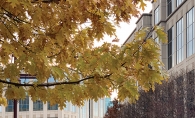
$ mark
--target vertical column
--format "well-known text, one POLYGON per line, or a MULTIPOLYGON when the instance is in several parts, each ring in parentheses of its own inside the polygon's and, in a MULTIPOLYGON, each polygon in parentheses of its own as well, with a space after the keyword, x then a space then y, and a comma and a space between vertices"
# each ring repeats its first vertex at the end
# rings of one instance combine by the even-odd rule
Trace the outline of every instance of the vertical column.
POLYGON ((46 104, 43 104, 43 114, 44 118, 47 118, 47 101, 46 104))
POLYGON ((5 106, 2 106, 2 118, 5 118, 5 113, 6 111, 5 108, 6 110, 5 106))
POLYGON ((29 98, 29 118, 33 118, 33 102, 30 96, 29 98))
POLYGON ((94 101, 92 100, 90 100, 90 118, 93 118, 94 115, 92 114, 94 113, 93 110, 94 110, 93 105, 94 101))
POLYGON ((13 112, 14 118, 18 118, 18 111, 17 102, 19 102, 15 99, 13 100, 14 104, 13 102, 14 106, 13 112))
POLYGON ((64 116, 63 112, 64 110, 63 109, 61 110, 58 106, 58 118, 63 118, 64 117, 63 114, 64 116))
POLYGON ((17 118, 19 118, 19 114, 18 116, 19 112, 19 99, 17 102, 17 118))

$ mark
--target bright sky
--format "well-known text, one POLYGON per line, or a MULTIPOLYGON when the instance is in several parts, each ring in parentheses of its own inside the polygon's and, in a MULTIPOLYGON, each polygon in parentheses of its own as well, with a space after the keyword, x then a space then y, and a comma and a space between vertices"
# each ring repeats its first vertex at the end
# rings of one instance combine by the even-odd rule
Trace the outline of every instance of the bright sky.
MULTIPOLYGON (((120 25, 121 26, 116 29, 116 34, 120 40, 120 41, 115 44, 121 45, 125 42, 128 37, 135 28, 136 26, 136 21, 139 19, 137 18, 132 18, 129 24, 125 23, 121 23, 120 25)), ((147 6, 145 10, 143 11, 140 12, 142 13, 148 13, 152 10, 152 6, 151 2, 146 2, 147 4, 147 6)), ((117 97, 117 93, 115 90, 112 94, 111 99, 112 100, 117 97)), ((110 42, 114 39, 110 39, 109 37, 105 37, 109 39, 108 42, 110 42)))
MULTIPOLYGON (((116 34, 120 40, 118 40, 120 41, 115 43, 115 44, 120 45, 122 45, 126 40, 131 33, 135 28, 136 26, 136 22, 138 19, 139 18, 134 18, 136 17, 132 18, 129 24, 124 22, 122 23, 120 23, 120 28, 119 26, 116 30, 116 34)), ((152 7, 152 6, 151 2, 146 2, 147 4, 147 6, 145 10, 143 11, 140 12, 142 13, 149 13, 151 11, 152 7)), ((112 42, 113 38, 108 37, 110 36, 105 36, 105 38, 107 41, 108 42, 112 42)))

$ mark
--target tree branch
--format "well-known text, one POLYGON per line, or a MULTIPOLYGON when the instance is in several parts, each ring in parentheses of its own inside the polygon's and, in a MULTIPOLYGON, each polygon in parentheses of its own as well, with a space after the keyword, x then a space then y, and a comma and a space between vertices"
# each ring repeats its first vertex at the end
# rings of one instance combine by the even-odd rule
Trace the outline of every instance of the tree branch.
MULTIPOLYGON (((61 0, 41 0, 41 2, 46 3, 54 3, 58 4, 60 1, 61 0)), ((39 0, 31 0, 31 3, 39 3, 39 0)), ((63 0, 65 1, 67 0, 63 0)))
MULTIPOLYGON (((67 82, 59 82, 49 83, 35 84, 23 84, 14 82, 10 82, 5 80, 1 80, 0 78, 0 82, 3 83, 10 85, 18 86, 19 88, 19 86, 32 87, 36 86, 37 87, 46 87, 59 85, 72 84, 76 85, 77 84, 81 84, 79 83, 87 80, 94 79, 94 76, 90 76, 85 78, 84 78, 77 81, 67 82)), ((106 78, 112 75, 113 74, 109 74, 101 77, 99 78, 106 78)))
POLYGON ((6 8, 1 7, 1 9, 2 9, 7 13, 2 13, 5 15, 11 19, 12 19, 18 23, 26 23, 30 24, 30 23, 19 18, 10 12, 5 9, 6 8))

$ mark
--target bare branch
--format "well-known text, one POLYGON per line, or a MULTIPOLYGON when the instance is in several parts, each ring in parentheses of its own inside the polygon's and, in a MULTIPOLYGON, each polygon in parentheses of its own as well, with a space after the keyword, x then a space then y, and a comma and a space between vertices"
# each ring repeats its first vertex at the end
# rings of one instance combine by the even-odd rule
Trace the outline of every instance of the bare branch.
MULTIPOLYGON (((46 87, 59 85, 72 84, 74 85, 81 84, 79 83, 87 80, 94 79, 94 76, 90 76, 85 78, 84 78, 77 81, 74 81, 70 82, 72 81, 68 82, 59 82, 49 83, 35 84, 30 84, 26 83, 28 84, 24 84, 13 82, 7 81, 5 80, 1 80, 0 78, 0 82, 3 83, 10 85, 21 86, 28 87, 26 86, 32 87, 36 86, 37 87, 46 87)), ((112 75, 113 74, 109 74, 101 77, 99 78, 106 78, 112 75)))

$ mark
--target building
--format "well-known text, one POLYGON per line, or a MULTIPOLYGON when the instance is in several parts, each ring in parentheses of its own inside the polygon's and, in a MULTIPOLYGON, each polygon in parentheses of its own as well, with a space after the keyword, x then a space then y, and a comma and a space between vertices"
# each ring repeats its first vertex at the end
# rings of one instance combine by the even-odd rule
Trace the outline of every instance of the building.
MULTIPOLYGON (((195 32, 194 28, 195 26, 194 21, 195 17, 194 8, 195 4, 195 0, 156 0, 156 2, 152 2, 152 9, 150 13, 144 14, 140 17, 136 23, 137 26, 124 43, 124 44, 130 42, 134 39, 134 35, 137 30, 138 32, 140 28, 149 27, 153 27, 156 25, 163 27, 168 37, 168 44, 160 44, 161 52, 160 50, 161 55, 161 59, 164 64, 166 69, 167 69, 170 76, 169 82, 164 82, 163 85, 156 86, 155 91, 143 95, 139 102, 134 105, 128 106, 128 110, 136 117, 159 118, 157 117, 170 118, 179 118, 177 117, 186 118, 190 118, 195 117, 195 60, 195 38, 194 36, 195 32), (148 97, 151 99, 144 99, 148 97)), ((155 40, 159 38, 153 32, 150 36, 152 36, 155 40)))
MULTIPOLYGON (((109 105, 111 99, 109 98, 104 98, 100 99, 96 102, 91 100, 85 102, 84 106, 81 107, 75 106, 74 105, 70 103, 66 103, 66 108, 65 108, 62 110, 59 109, 57 104, 51 106, 49 102, 43 103, 42 101, 38 100, 34 102, 32 101, 30 97, 27 96, 24 100, 19 100, 17 104, 17 114, 18 118, 103 118, 103 117, 106 112, 109 105)), ((0 106, 0 118, 13 118, 14 104, 13 100, 8 100, 8 107, 0 106)), ((21 83, 28 82, 29 80, 30 79, 22 78, 21 79, 21 83)), ((54 81, 53 78, 49 78, 48 80, 49 82, 54 81)))
MULTIPOLYGON (((150 13, 144 14, 137 20, 136 24, 137 26, 124 43, 124 44, 129 42, 133 40, 135 32, 144 27, 152 27, 156 25, 163 27, 164 27, 165 31, 168 35, 168 44, 161 44, 161 58, 167 70, 169 70, 169 73, 178 73, 182 70, 189 71, 193 69, 194 69, 195 57, 195 40, 194 33, 195 35, 194 26, 194 21, 195 17, 194 10, 195 1, 193 0, 156 0, 156 2, 152 2, 153 6, 152 10, 150 13)), ((152 36, 155 40, 157 38, 155 34, 152 34, 152 36)))

